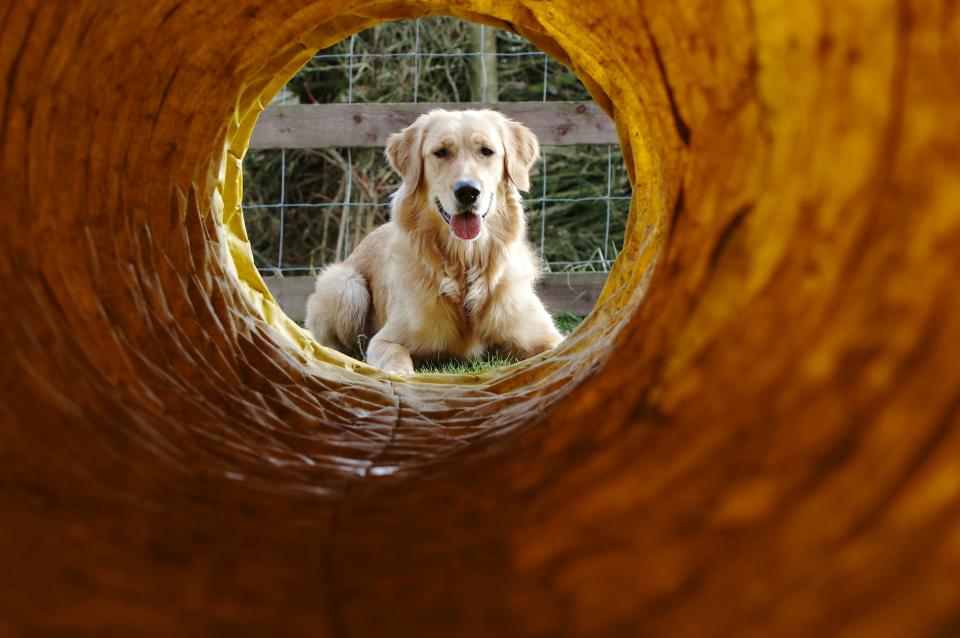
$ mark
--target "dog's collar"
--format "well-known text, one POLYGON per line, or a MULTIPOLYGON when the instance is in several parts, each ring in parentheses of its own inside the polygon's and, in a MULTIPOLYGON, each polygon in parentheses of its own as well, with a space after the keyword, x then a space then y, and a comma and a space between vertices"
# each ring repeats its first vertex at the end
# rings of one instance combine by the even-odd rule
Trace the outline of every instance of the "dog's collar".
MULTIPOLYGON (((449 225, 451 221, 452 217, 444 208, 438 197, 435 201, 438 211, 445 222, 449 225)), ((487 210, 482 216, 481 218, 485 220, 486 217, 489 213, 492 207, 493 199, 492 197, 487 210)))
POLYGON ((439 198, 435 198, 435 202, 438 210, 441 216, 448 225, 449 225, 451 221, 451 217, 446 211, 440 202, 439 198))

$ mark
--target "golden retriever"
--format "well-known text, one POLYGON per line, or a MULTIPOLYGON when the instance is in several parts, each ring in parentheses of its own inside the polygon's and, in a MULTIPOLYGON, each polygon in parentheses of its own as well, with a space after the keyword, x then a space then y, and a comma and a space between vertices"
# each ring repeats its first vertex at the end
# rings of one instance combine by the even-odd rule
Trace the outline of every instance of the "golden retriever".
POLYGON ((539 156, 539 142, 529 129, 495 111, 433 111, 419 117, 413 124, 388 139, 385 155, 403 182, 392 198, 391 221, 370 232, 346 261, 326 267, 317 277, 315 291, 307 300, 306 326, 321 344, 357 356, 367 335, 372 335, 365 353, 368 363, 391 373, 412 374, 415 361, 472 358, 491 350, 523 359, 558 345, 563 339, 533 288, 538 272, 536 258, 526 240, 526 224, 519 191, 529 191, 529 170, 539 156))

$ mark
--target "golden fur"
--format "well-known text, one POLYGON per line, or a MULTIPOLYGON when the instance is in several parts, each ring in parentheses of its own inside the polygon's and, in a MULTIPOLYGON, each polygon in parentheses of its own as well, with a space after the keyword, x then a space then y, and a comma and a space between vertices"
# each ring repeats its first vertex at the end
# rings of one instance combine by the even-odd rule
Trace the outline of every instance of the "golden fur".
POLYGON ((563 339, 533 289, 537 273, 536 259, 525 239, 526 225, 518 190, 529 190, 529 170, 540 154, 536 137, 525 127, 494 111, 434 111, 419 117, 412 125, 389 138, 386 153, 392 167, 402 176, 402 184, 393 197, 391 221, 370 233, 346 261, 327 267, 317 278, 315 293, 308 299, 306 325, 321 344, 352 354, 361 354, 365 335, 373 335, 365 354, 370 364, 391 372, 412 373, 415 360, 466 359, 492 349, 523 359, 557 345, 563 339), (453 225, 465 219, 482 220, 478 237, 468 240, 456 235, 453 225), (478 187, 475 203, 465 204, 453 191, 466 180, 478 187), (440 209, 467 216, 447 222, 440 209))

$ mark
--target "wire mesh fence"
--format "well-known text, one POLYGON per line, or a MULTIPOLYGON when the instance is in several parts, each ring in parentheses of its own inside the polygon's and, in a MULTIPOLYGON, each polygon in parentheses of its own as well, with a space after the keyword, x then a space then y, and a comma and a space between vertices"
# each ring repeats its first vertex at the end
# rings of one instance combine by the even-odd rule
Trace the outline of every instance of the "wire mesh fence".
MULTIPOLYGON (((449 18, 426 18, 377 26, 318 53, 282 90, 273 104, 475 102, 566 101, 591 99, 574 74, 514 34, 449 18)), ((382 148, 345 148, 269 149, 251 150, 244 161, 244 214, 257 265, 263 275, 311 274, 327 263, 346 258, 368 232, 389 219, 389 196, 399 184, 385 162, 382 148)), ((525 201, 530 242, 537 247, 545 271, 608 270, 622 242, 630 199, 630 187, 618 144, 544 146, 525 201)))

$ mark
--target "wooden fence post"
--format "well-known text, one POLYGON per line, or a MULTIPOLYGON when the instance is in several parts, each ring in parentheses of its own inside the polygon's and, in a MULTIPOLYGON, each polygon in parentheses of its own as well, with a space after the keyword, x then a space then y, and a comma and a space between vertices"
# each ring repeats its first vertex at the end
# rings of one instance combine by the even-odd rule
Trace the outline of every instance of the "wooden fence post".
POLYGON ((496 51, 496 31, 483 25, 471 24, 471 51, 481 54, 473 57, 471 61, 471 100, 475 102, 492 103, 498 102, 499 93, 496 51))

